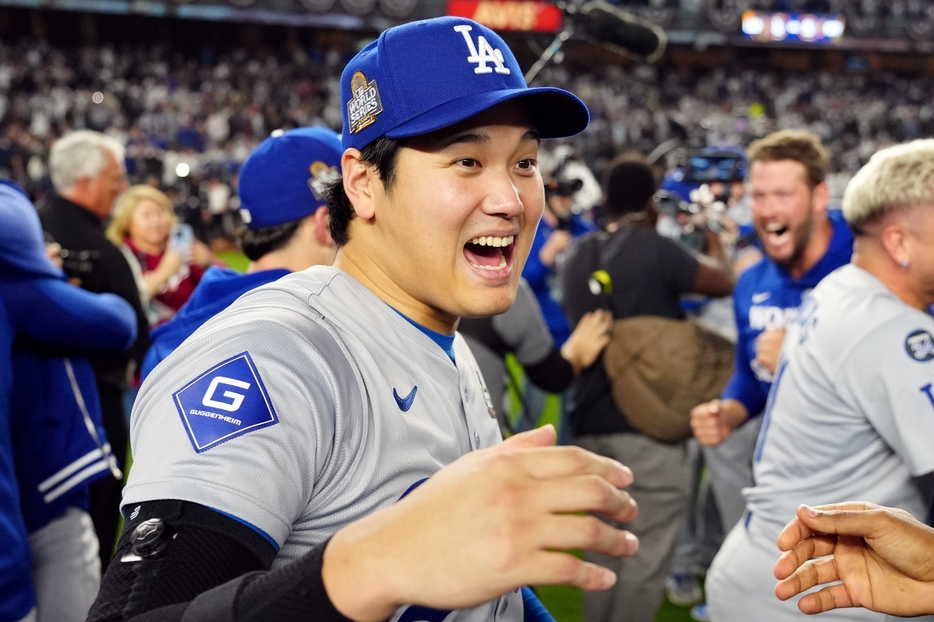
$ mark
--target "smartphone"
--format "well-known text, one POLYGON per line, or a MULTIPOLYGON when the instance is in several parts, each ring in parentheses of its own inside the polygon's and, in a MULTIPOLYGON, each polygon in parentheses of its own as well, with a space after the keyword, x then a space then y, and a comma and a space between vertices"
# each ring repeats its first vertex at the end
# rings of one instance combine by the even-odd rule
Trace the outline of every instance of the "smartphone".
POLYGON ((194 237, 191 225, 185 224, 174 224, 171 230, 169 241, 169 247, 177 252, 183 253, 187 252, 191 249, 194 237))

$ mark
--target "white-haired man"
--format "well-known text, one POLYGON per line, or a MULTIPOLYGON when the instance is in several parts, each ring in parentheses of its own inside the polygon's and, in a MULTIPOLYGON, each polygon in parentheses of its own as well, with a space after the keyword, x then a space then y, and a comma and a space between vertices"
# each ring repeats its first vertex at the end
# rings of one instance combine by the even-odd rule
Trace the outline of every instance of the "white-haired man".
MULTIPOLYGON (((128 434, 123 405, 123 394, 127 387, 128 363, 132 360, 140 361, 149 344, 149 328, 132 271, 122 253, 104 236, 103 221, 110 215, 115 199, 127 186, 124 163, 124 149, 117 141, 99 132, 84 130, 66 134, 52 145, 49 160, 50 176, 58 195, 39 210, 43 230, 61 245, 65 268, 70 277, 78 279, 82 288, 95 293, 113 293, 123 298, 132 305, 137 316, 137 340, 127 354, 99 358, 93 362, 105 430, 115 456, 121 463, 126 455, 128 434)), ((121 481, 106 477, 92 486, 90 511, 100 544, 101 567, 106 568, 116 539, 121 495, 121 481)))
MULTIPOLYGON (((934 320, 930 313, 934 290, 934 141, 928 139, 880 152, 852 181, 844 197, 844 215, 855 236, 853 261, 825 278, 805 299, 795 322, 788 329, 754 456, 755 486, 745 490, 747 517, 732 530, 708 573, 707 593, 711 619, 726 622, 757 618, 780 622, 803 617, 793 603, 778 601, 773 595, 776 539, 799 505, 837 504, 855 499, 902 509, 925 520, 933 496, 928 475, 934 471, 934 455, 929 446, 934 433, 934 397, 931 380, 934 369, 934 320)), ((825 617, 840 620, 884 620, 885 615, 866 610, 828 612, 825 617)), ((800 609, 814 612, 813 596, 800 609)), ((837 572, 843 572, 847 565, 837 562, 837 572)))

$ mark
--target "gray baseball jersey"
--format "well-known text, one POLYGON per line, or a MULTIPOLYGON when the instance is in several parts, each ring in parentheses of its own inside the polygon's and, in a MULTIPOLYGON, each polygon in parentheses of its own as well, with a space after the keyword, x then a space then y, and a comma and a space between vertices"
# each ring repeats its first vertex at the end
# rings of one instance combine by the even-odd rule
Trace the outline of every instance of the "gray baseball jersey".
MULTIPOLYGON (((275 566, 297 558, 347 524, 399 500, 416 485, 467 452, 502 441, 481 373, 465 341, 458 334, 454 339, 455 364, 432 339, 348 275, 334 268, 314 267, 249 292, 202 327, 156 369, 141 390, 132 418, 133 467, 124 494, 124 509, 146 500, 177 499, 196 502, 230 515, 254 527, 278 548, 275 566)), ((474 609, 457 612, 451 620, 523 619, 521 594, 513 593, 474 609)), ((395 619, 409 619, 401 608, 395 619)))
MULTIPOLYGON (((746 544, 722 548, 711 569, 713 591, 708 593, 711 607, 723 621, 744 620, 763 610, 755 600, 759 598, 767 609, 773 599, 771 568, 778 556, 774 543, 782 527, 794 516, 799 503, 811 505, 861 500, 904 509, 926 521, 933 491, 918 477, 934 471, 934 393, 934 317, 906 305, 876 278, 855 265, 846 265, 825 278, 803 302, 795 322, 789 328, 764 417, 754 457, 755 486, 744 491, 749 516, 731 532, 731 541, 741 537, 746 544), (754 558, 762 568, 749 567, 754 558)), ((803 617, 792 604, 781 617, 771 614, 770 620, 803 617)), ((845 611, 837 619, 857 619, 845 611)), ((882 619, 881 614, 868 615, 868 619, 882 619)))
POLYGON ((754 457, 755 486, 746 492, 747 507, 754 515, 784 524, 801 503, 818 504, 858 499, 903 508, 922 520, 926 520, 932 491, 921 489, 913 478, 934 471, 934 398, 930 389, 934 380, 934 317, 906 305, 877 279, 857 266, 847 265, 825 278, 804 302, 795 323, 789 328, 754 457))
MULTIPOLYGON (((503 343, 511 349, 519 363, 523 365, 532 365, 542 362, 552 351, 554 343, 531 288, 524 279, 520 279, 515 301, 508 311, 490 318, 492 329, 503 343)), ((495 410, 505 409, 506 381, 507 368, 503 357, 476 339, 470 337, 466 328, 465 337, 483 373, 495 410)))

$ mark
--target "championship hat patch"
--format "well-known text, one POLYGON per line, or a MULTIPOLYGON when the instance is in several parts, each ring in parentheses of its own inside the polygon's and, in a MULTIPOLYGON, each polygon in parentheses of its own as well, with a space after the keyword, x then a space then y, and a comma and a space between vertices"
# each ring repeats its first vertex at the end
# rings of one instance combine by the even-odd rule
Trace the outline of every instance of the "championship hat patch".
POLYGON ((374 123, 377 115, 383 112, 382 103, 380 99, 379 91, 375 80, 369 82, 363 72, 357 71, 352 75, 350 87, 351 96, 347 104, 347 116, 350 133, 357 133, 374 123))
POLYGON ((207 370, 172 395, 184 426, 194 449, 199 453, 238 436, 278 423, 278 419, 255 365, 247 352, 243 352, 207 370))

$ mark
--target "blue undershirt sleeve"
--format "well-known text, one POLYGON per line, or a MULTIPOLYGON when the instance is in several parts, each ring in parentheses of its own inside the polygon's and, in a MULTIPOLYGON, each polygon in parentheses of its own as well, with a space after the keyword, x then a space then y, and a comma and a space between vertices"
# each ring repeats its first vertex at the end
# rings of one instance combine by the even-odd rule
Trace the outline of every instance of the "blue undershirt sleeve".
POLYGON ((522 587, 522 592, 524 612, 524 622, 555 622, 554 618, 541 602, 532 590, 528 587, 522 587))

